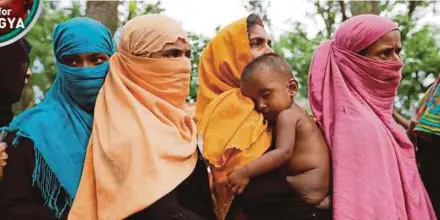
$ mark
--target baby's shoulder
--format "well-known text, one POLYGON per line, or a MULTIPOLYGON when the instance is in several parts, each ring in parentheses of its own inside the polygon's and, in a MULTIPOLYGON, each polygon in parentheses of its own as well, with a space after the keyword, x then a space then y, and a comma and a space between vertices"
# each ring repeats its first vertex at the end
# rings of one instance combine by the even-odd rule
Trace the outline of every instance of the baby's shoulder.
POLYGON ((284 110, 279 113, 277 119, 277 123, 286 124, 295 124, 303 118, 308 116, 303 112, 302 112, 296 108, 289 108, 284 110))

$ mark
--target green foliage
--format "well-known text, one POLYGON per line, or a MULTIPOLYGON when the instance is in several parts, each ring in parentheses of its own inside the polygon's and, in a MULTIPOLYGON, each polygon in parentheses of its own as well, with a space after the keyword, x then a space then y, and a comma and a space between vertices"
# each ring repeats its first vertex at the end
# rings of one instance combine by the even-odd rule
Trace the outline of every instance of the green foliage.
POLYGON ((270 9, 271 2, 267 0, 249 0, 244 6, 246 10, 250 13, 254 13, 260 17, 263 22, 265 26, 270 26, 270 20, 267 14, 267 11, 269 7, 270 9))
POLYGON ((192 67, 191 74, 190 89, 189 100, 194 101, 196 101, 197 97, 198 83, 198 72, 199 58, 204 48, 208 43, 211 39, 192 33, 188 33, 189 39, 190 39, 191 51, 192 67))
POLYGON ((337 22, 336 18, 338 13, 340 13, 340 9, 338 3, 338 1, 315 1, 314 3, 316 10, 316 16, 320 17, 324 22, 325 26, 325 36, 326 38, 330 38, 335 30, 335 23, 337 22))
POLYGON ((298 81, 299 87, 299 96, 303 98, 307 98, 307 85, 308 71, 310 66, 310 62, 313 55, 315 49, 324 38, 322 35, 319 35, 313 39, 307 39, 303 32, 301 34, 299 29, 297 31, 289 33, 285 35, 281 36, 280 40, 274 45, 275 52, 283 55, 289 64, 295 77, 298 81))
POLYGON ((124 19, 122 20, 121 25, 122 26, 128 21, 135 17, 140 15, 151 14, 159 14, 166 10, 161 7, 161 2, 159 1, 154 4, 148 3, 145 1, 129 1, 128 4, 128 16, 124 19))
POLYGON ((398 92, 401 106, 402 104, 402 110, 409 110, 412 104, 419 99, 419 94, 423 93, 427 90, 429 85, 426 83, 426 79, 431 75, 431 79, 438 77, 440 70, 440 56, 438 43, 435 38, 439 31, 433 27, 426 25, 419 30, 413 33, 408 35, 404 44, 404 49, 402 53, 402 58, 405 64, 405 65, 402 71, 402 80, 398 92))

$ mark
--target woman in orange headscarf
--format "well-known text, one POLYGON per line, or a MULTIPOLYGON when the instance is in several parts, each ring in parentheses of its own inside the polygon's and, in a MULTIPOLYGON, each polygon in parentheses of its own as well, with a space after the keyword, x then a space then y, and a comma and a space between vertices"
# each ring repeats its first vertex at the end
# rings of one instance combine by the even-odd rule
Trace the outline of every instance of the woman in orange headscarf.
POLYGON ((188 37, 177 22, 168 17, 160 15, 145 15, 133 19, 124 26, 118 50, 110 60, 110 70, 96 103, 93 129, 87 152, 82 179, 70 213, 69 219, 158 219, 164 220, 171 219, 214 219, 209 189, 207 172, 202 159, 199 157, 196 144, 196 126, 186 110, 186 98, 189 92, 190 66, 188 37))
POLYGON ((258 158, 270 149, 271 143, 271 134, 264 123, 264 117, 255 111, 253 101, 242 96, 239 87, 239 80, 245 66, 255 58, 267 53, 273 52, 270 46, 270 40, 259 17, 252 14, 227 26, 205 47, 200 59, 199 72, 199 91, 197 99, 196 116, 199 131, 203 137, 203 156, 209 161, 213 179, 213 193, 215 201, 216 213, 219 219, 233 219, 237 217, 236 210, 241 209, 247 217, 254 219, 257 211, 275 213, 280 214, 273 219, 281 219, 277 217, 291 216, 291 210, 295 209, 292 191, 284 176, 275 171, 262 177, 251 180, 245 191, 232 202, 234 195, 227 189, 228 173, 258 158))

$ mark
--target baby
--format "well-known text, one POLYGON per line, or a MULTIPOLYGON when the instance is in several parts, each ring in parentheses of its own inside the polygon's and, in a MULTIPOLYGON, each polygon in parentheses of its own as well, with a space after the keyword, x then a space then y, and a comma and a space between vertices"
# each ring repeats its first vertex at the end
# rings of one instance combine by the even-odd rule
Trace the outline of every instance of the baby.
POLYGON ((247 65, 242 74, 240 85, 242 94, 254 100, 256 110, 262 113, 272 130, 275 140, 275 149, 269 151, 259 158, 234 171, 229 175, 228 186, 233 193, 241 194, 251 179, 282 167, 287 171, 286 179, 296 193, 307 203, 322 207, 328 207, 329 203, 328 199, 330 171, 330 160, 328 147, 321 131, 313 119, 293 101, 298 88, 297 83, 284 59, 275 54, 267 54, 255 59, 247 65))

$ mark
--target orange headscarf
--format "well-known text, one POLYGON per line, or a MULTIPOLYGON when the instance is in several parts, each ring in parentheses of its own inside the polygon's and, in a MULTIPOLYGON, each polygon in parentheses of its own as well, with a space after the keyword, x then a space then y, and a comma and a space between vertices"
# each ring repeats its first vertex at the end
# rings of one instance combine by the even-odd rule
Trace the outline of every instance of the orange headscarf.
POLYGON ((196 118, 198 122, 198 128, 203 137, 203 156, 209 161, 214 179, 214 193, 217 216, 221 219, 225 217, 233 197, 225 188, 228 173, 262 156, 271 145, 271 134, 264 122, 264 116, 254 110, 254 104, 251 99, 244 97, 240 92, 239 83, 242 72, 245 66, 252 61, 247 30, 247 19, 243 18, 225 27, 207 46, 200 57, 199 74, 199 87, 196 110, 196 118))
POLYGON ((197 158, 196 147, 196 128, 192 119, 186 112, 186 98, 189 93, 190 67, 190 60, 186 58, 154 59, 148 57, 151 53, 159 51, 168 43, 175 43, 179 38, 188 41, 186 34, 177 22, 168 17, 159 15, 147 15, 134 18, 125 25, 122 32, 122 38, 117 52, 110 60, 110 71, 96 102, 94 124, 88 148, 81 182, 68 219, 94 220, 99 219, 123 219, 146 208, 171 191, 190 175, 195 167, 197 158))

